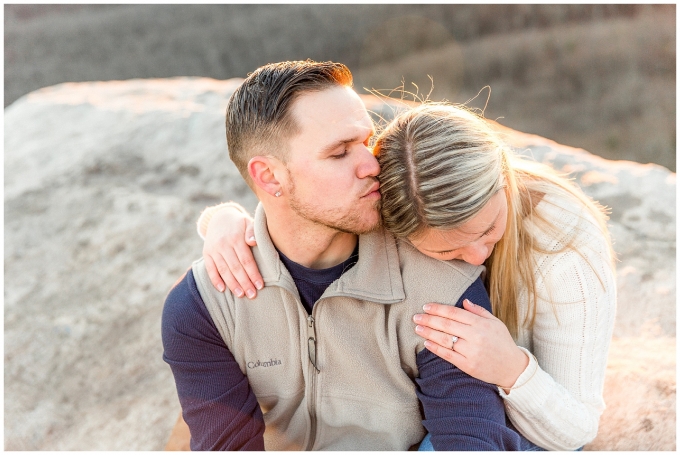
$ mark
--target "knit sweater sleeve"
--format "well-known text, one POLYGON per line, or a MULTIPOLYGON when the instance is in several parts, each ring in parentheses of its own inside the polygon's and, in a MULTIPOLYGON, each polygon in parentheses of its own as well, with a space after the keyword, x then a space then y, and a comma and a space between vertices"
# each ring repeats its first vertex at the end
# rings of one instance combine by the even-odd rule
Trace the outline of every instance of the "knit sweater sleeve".
POLYGON ((166 299, 162 319, 162 338, 164 350, 163 360, 170 365, 175 381, 184 419, 189 427, 191 435, 190 445, 192 450, 264 450, 264 422, 262 413, 246 377, 222 339, 201 298, 190 269, 171 291, 166 299))
POLYGON ((508 395, 500 388, 500 396, 504 399, 508 417, 523 435, 540 446, 550 450, 574 450, 593 440, 597 434, 599 418, 604 409, 603 391, 607 357, 614 324, 616 300, 616 286, 614 273, 603 238, 593 225, 590 232, 583 232, 591 237, 577 252, 570 250, 561 253, 540 255, 537 262, 537 285, 538 297, 535 324, 526 343, 534 355, 529 354, 530 362, 508 395))
POLYGON ((204 241, 210 221, 215 214, 222 209, 227 208, 232 208, 237 210, 246 216, 250 218, 250 214, 238 203, 231 201, 229 202, 223 203, 213 206, 206 207, 200 215, 196 224, 197 232, 200 238, 204 241))
MULTIPOLYGON (((435 450, 515 451, 521 449, 521 436, 506 425, 503 402, 494 386, 469 376, 456 367, 424 348, 416 357, 420 376, 416 379, 417 387, 416 392, 422 404, 425 417, 423 424, 430 434, 432 444, 435 450)), ((480 278, 462 295, 456 306, 461 307, 464 299, 470 299, 490 311, 490 301, 480 278)))

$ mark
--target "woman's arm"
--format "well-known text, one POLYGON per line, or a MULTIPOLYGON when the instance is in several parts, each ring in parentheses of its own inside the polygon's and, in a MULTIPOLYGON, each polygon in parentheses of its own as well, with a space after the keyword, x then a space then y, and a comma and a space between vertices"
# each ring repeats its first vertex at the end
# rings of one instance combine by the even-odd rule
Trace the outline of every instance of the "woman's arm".
POLYGON ((231 211, 239 212, 243 217, 252 219, 246 210, 238 203, 231 201, 229 202, 223 203, 213 206, 206 207, 200 215, 196 223, 197 233, 201 239, 205 240, 209 224, 214 216, 219 212, 223 212, 226 209, 234 209, 231 211))
POLYGON ((424 305, 425 314, 417 314, 413 318, 417 325, 415 331, 426 340, 424 345, 433 353, 455 365, 466 373, 476 378, 503 388, 508 394, 529 364, 529 356, 515 344, 506 326, 483 307, 466 299, 462 306, 466 309, 431 303, 424 305), (454 334, 457 338, 455 345, 451 342, 454 334))
POLYGON ((225 283, 232 293, 238 297, 245 295, 251 299, 255 297, 258 289, 262 289, 263 281, 249 247, 256 245, 253 228, 252 218, 240 205, 230 202, 206 208, 197 221, 197 230, 200 237, 205 240, 203 250, 203 255, 207 271, 213 286, 221 292, 225 291, 225 283))
POLYGON ((539 283, 539 298, 536 321, 531 336, 531 349, 535 357, 517 382, 524 384, 507 394, 501 393, 506 402, 506 411, 513 424, 529 439, 545 448, 557 450, 573 450, 593 440, 597 433, 600 415, 604 409, 603 391, 607 357, 614 325, 616 301, 616 284, 613 270, 608 260, 596 252, 582 249, 580 254, 574 251, 545 256, 538 266, 543 271, 544 281, 539 283), (551 289, 554 305, 549 302, 546 289, 551 289))
POLYGON ((573 450, 591 441, 596 436, 600 414, 604 408, 602 393, 607 356, 615 315, 616 287, 613 270, 603 254, 583 249, 580 254, 574 251, 542 256, 538 266, 544 278, 539 278, 539 299, 535 325, 532 332, 521 334, 519 342, 532 350, 533 354, 515 345, 501 322, 478 307, 465 306, 470 312, 430 303, 429 310, 416 321, 423 328, 418 333, 431 341, 429 349, 452 363, 472 376, 505 387, 498 390, 505 401, 507 414, 518 430, 528 439, 542 447, 555 450, 573 450), (528 363, 516 377, 518 365, 513 349, 524 351, 528 363), (551 289, 555 304, 550 303, 546 289, 551 289), (456 344, 451 345, 451 334, 460 337, 456 344), (502 382, 515 376, 514 383, 502 382))
MULTIPOLYGON (((438 357, 427 349, 423 349, 417 356, 418 375, 416 392, 423 408, 424 417, 423 424, 428 431, 435 450, 456 450, 515 451, 522 450, 522 439, 506 423, 503 400, 499 396, 494 386, 465 374, 458 368, 438 357)), ((455 306, 460 307, 465 299, 473 299, 490 309, 491 304, 481 279, 478 278, 464 293, 455 306)))

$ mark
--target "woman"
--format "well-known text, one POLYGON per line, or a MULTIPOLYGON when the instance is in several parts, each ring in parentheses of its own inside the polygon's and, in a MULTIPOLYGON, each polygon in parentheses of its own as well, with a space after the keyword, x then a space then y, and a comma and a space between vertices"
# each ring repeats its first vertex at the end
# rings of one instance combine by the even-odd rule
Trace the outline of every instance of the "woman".
MULTIPOLYGON (((463 309, 431 303, 424 306, 425 314, 415 316, 416 332, 426 339, 426 347, 472 376, 498 386, 510 420, 527 439, 549 450, 575 450, 593 439, 597 432, 599 417, 604 408, 602 394, 607 355, 613 329, 616 295, 612 250, 603 209, 572 184, 547 167, 514 155, 482 118, 463 108, 445 104, 428 103, 400 114, 378 137, 373 148, 381 166, 380 184, 384 228, 424 254, 440 260, 461 260, 486 267, 485 280, 494 315, 467 301, 463 309)), ((243 240, 249 221, 247 215, 233 210, 220 210, 211 225, 204 250, 207 265, 242 262, 223 274, 232 292, 253 295, 252 281, 261 289, 261 280, 243 240), (230 234, 221 234, 228 226, 230 234)), ((203 232, 216 208, 211 209, 199 222, 199 232, 203 232)))

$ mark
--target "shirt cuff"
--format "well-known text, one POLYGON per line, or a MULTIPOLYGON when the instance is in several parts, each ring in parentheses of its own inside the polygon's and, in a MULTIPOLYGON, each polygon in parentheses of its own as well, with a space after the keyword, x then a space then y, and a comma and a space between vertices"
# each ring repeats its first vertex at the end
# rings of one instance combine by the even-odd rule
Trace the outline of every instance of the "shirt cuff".
POLYGON ((550 384, 543 380, 547 373, 540 369, 537 360, 533 354, 523 347, 518 347, 529 357, 529 363, 522 374, 518 378, 512 387, 510 393, 506 393, 502 388, 498 387, 499 394, 505 400, 512 404, 516 409, 528 411, 538 409, 545 403, 551 391, 550 384))
POLYGON ((210 221, 215 214, 222 209, 229 207, 234 208, 238 210, 244 214, 250 216, 245 210, 242 206, 237 203, 230 201, 231 202, 222 203, 218 205, 214 206, 206 207, 200 215, 196 225, 197 227, 197 232, 199 236, 202 240, 205 240, 205 236, 210 221))

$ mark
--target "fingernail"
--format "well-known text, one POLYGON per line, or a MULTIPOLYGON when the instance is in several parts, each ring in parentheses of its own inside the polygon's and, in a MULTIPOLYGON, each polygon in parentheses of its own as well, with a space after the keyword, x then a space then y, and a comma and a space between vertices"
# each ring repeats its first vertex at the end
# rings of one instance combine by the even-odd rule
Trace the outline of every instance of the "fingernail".
POLYGON ((416 332, 419 333, 423 332, 424 328, 422 326, 418 325, 417 325, 415 329, 416 332))
POLYGON ((429 304, 425 304, 423 307, 423 309, 426 311, 428 311, 433 307, 429 304))
POLYGON ((243 296, 243 290, 239 288, 236 288, 234 292, 238 298, 243 296))
POLYGON ((224 292, 225 288, 224 285, 220 284, 218 285, 218 289, 220 292, 224 292))
POLYGON ((247 292, 247 294, 248 298, 252 298, 251 299, 255 297, 255 291, 254 291, 251 289, 250 288, 247 292))
POLYGON ((257 281, 255 284, 257 289, 260 290, 263 288, 263 283, 261 281, 257 281))
POLYGON ((426 348, 430 348, 433 347, 433 343, 431 341, 427 340, 424 343, 424 344, 426 348))
POLYGON ((475 306, 476 305, 467 299, 465 299, 465 303, 466 303, 471 306, 475 306))
POLYGON ((422 316, 421 314, 417 314, 413 316, 413 320, 417 323, 421 322, 422 318, 422 316))
POLYGON ((255 241, 255 237, 254 236, 250 236, 252 237, 249 237, 248 241, 255 241))

